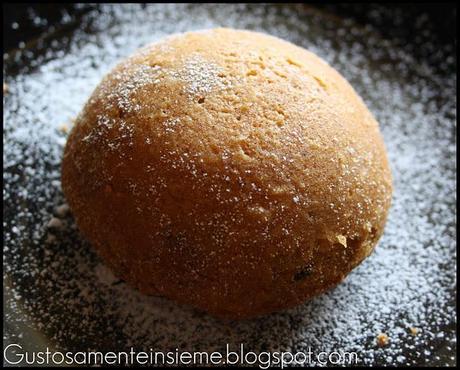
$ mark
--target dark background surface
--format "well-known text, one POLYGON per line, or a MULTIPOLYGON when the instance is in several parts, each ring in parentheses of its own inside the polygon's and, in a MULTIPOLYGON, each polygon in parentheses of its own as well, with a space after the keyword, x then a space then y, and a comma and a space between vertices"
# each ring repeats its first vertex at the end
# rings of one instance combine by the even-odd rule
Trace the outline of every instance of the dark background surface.
MULTIPOLYGON (((452 55, 455 56, 457 27, 456 17, 457 13, 456 2, 429 3, 397 4, 393 3, 345 4, 318 3, 313 6, 335 14, 340 17, 347 17, 352 18, 360 24, 374 26, 386 38, 397 39, 408 46, 414 45, 412 52, 424 59, 429 59, 431 63, 437 63, 436 56, 416 46, 416 39, 430 40, 441 47, 452 46, 452 55), (424 24, 420 28, 420 22, 424 24)), ((98 6, 94 4, 56 4, 44 3, 40 4, 28 3, 5 3, 3 7, 3 53, 18 47, 21 43, 33 39, 44 33, 53 32, 58 27, 75 24, 82 14, 98 6)))

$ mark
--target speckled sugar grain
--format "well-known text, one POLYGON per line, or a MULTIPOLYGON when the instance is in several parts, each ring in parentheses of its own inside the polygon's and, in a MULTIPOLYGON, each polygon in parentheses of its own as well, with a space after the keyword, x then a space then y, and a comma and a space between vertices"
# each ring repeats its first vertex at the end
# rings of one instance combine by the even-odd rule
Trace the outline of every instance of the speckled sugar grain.
MULTIPOLYGON (((298 351, 307 350, 357 350, 361 363, 376 364, 444 363, 436 354, 436 347, 441 346, 454 356, 456 344, 453 326, 456 322, 454 294, 455 284, 455 140, 455 78, 440 75, 391 42, 380 39, 374 29, 360 28, 350 21, 340 22, 321 13, 289 7, 266 6, 157 4, 144 7, 133 5, 102 5, 99 12, 91 11, 83 18, 83 25, 91 25, 91 32, 77 30, 64 49, 58 42, 43 55, 24 49, 22 55, 33 68, 4 78, 9 93, 4 97, 4 202, 6 207, 4 225, 4 273, 8 283, 5 288, 8 299, 6 319, 21 334, 25 324, 45 333, 56 347, 77 350, 125 350, 132 345, 139 349, 224 350, 226 342, 236 347, 240 342, 253 351, 270 350, 298 351), (395 190, 393 204, 385 233, 374 254, 335 289, 295 309, 252 321, 232 323, 217 320, 159 298, 143 296, 116 279, 79 236, 72 219, 66 209, 60 186, 60 161, 66 133, 60 127, 75 117, 98 82, 118 61, 140 47, 171 33, 216 26, 254 29, 281 37, 308 48, 327 60, 351 82, 380 122, 393 171, 395 190), (385 347, 377 347, 375 339, 381 332, 392 338, 385 347), (415 337, 410 332, 410 327, 422 328, 415 337)), ((189 68, 208 79, 218 73, 213 65, 205 68, 198 62, 189 68)), ((205 86, 193 74, 187 73, 190 90, 199 93, 205 86)), ((140 72, 139 83, 155 83, 157 70, 140 72)), ((180 131, 180 122, 168 122, 168 129, 180 131)), ((7 331, 4 336, 11 341, 18 337, 7 331)), ((15 57, 7 55, 5 62, 10 65, 15 57)), ((436 47, 426 42, 425 47, 436 47)))

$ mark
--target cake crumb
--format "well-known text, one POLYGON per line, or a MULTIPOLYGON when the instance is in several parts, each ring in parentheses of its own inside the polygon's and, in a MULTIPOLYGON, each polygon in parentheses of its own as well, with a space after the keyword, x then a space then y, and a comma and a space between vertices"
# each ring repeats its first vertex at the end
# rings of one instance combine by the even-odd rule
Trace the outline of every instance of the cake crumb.
POLYGON ((418 334, 419 333, 419 329, 415 327, 410 327, 409 330, 410 334, 414 335, 414 336, 418 334))
POLYGON ((63 222, 59 218, 53 217, 52 217, 47 224, 47 227, 50 228, 54 228, 59 229, 63 227, 63 222))
POLYGON ((58 127, 59 131, 65 134, 67 134, 74 125, 76 120, 77 119, 73 118, 66 122, 65 122, 58 127))
POLYGON ((68 204, 64 203, 56 208, 56 215, 61 218, 65 216, 69 211, 69 207, 68 204))
POLYGON ((389 344, 389 339, 388 335, 384 333, 380 333, 377 337, 377 344, 379 347, 383 347, 389 344))
POLYGON ((65 134, 67 134, 69 130, 69 126, 65 123, 60 126, 59 127, 59 131, 60 131, 65 134))

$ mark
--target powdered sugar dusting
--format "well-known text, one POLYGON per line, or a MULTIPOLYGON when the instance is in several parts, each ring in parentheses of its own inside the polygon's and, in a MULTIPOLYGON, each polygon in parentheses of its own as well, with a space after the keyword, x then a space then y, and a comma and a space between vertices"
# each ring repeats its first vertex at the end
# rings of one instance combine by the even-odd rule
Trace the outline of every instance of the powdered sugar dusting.
POLYGON ((204 59, 198 55, 194 55, 185 62, 183 68, 178 71, 173 71, 171 74, 172 77, 180 80, 185 83, 185 92, 192 95, 204 95, 217 88, 222 88, 225 86, 225 82, 218 76, 221 69, 219 66, 204 59))
MULTIPOLYGON (((271 6, 158 4, 145 7, 131 5, 102 5, 100 12, 89 12, 82 25, 91 25, 91 33, 78 29, 66 48, 47 49, 43 55, 27 49, 6 59, 6 79, 8 93, 4 98, 4 200, 5 204, 4 259, 7 304, 6 317, 9 327, 6 338, 13 342, 32 328, 42 333, 58 348, 77 350, 93 349, 110 351, 131 346, 146 349, 223 350, 225 343, 244 344, 253 350, 307 350, 309 346, 317 350, 356 350, 364 364, 444 364, 455 352, 455 260, 455 153, 455 75, 442 76, 389 41, 380 39, 372 29, 363 29, 348 21, 341 22, 304 8, 271 6), (261 319, 234 323, 220 321, 163 299, 143 296, 116 279, 80 237, 66 209, 60 186, 60 162, 67 131, 60 128, 76 116, 98 82, 118 61, 140 47, 171 33, 224 25, 259 30, 281 37, 308 48, 327 60, 351 82, 380 122, 394 175, 394 199, 385 233, 374 254, 359 267, 337 288, 297 308, 261 319), (29 60, 30 69, 16 75, 8 74, 15 60, 29 60), (389 337, 387 345, 379 346, 377 337, 382 333, 389 337)), ((189 94, 205 95, 226 86, 217 67, 197 55, 184 63, 184 68, 171 77, 180 79, 189 94)), ((164 72, 157 66, 140 66, 128 83, 125 76, 119 75, 119 88, 112 100, 120 109, 135 113, 137 106, 128 99, 138 89, 160 82, 164 72)), ((177 130, 181 121, 164 121, 165 130, 177 130)), ((120 134, 130 135, 131 126, 120 124, 120 134)), ((100 125, 112 125, 101 116, 100 125)), ((295 193, 293 203, 304 201, 295 193)), ((453 60, 445 57, 446 69, 453 60)))
POLYGON ((107 95, 110 100, 115 99, 117 106, 125 112, 128 113, 139 111, 141 107, 141 102, 133 103, 131 99, 132 94, 144 87, 160 83, 161 68, 158 66, 136 65, 134 71, 130 70, 128 73, 124 70, 116 72, 112 76, 117 82, 116 87, 107 95))

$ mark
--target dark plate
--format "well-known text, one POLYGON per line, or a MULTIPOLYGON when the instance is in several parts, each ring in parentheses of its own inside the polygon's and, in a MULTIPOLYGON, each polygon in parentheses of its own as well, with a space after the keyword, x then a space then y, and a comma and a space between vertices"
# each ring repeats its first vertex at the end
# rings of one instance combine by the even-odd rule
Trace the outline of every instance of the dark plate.
MULTIPOLYGON (((356 351, 360 364, 385 365, 456 365, 456 161, 456 66, 454 37, 434 25, 430 16, 404 9, 391 13, 381 7, 359 9, 358 23, 344 14, 356 14, 356 10, 330 6, 322 10, 302 5, 215 5, 153 4, 149 5, 111 5, 70 7, 57 24, 51 26, 53 14, 41 7, 33 12, 18 10, 18 17, 25 15, 32 23, 14 23, 9 46, 16 45, 18 37, 25 37, 20 49, 11 49, 4 56, 4 80, 7 84, 4 109, 4 345, 17 342, 25 350, 93 350, 106 351, 135 349, 224 351, 227 342, 234 351, 241 342, 248 351, 356 351), (364 99, 381 124, 393 172, 395 189, 393 204, 385 234, 374 254, 360 266, 337 288, 293 310, 246 322, 224 322, 162 299, 143 296, 116 280, 80 237, 65 207, 59 181, 59 165, 66 134, 65 126, 76 116, 97 82, 119 59, 128 55, 139 46, 175 32, 212 27, 217 25, 258 30, 282 37, 316 52, 344 75, 364 99), (394 32, 395 25, 404 24, 409 15, 414 32, 394 32), (381 332, 389 336, 389 343, 381 348, 375 339, 381 332), (27 32, 46 32, 38 38, 27 38, 27 32)), ((453 6, 446 14, 446 23, 456 17, 453 6)))

